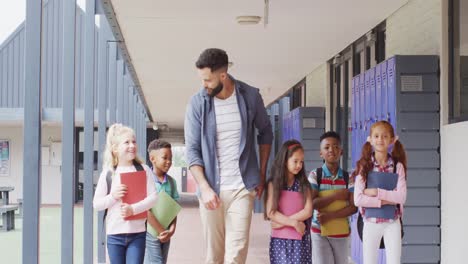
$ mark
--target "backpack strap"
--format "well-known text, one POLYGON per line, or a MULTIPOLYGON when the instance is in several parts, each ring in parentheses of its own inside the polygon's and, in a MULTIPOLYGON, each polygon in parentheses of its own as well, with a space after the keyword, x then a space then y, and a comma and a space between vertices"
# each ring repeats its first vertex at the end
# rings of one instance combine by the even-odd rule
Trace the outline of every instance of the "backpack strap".
POLYGON ((138 163, 137 161, 133 160, 133 164, 137 171, 143 171, 144 169, 142 165, 143 164, 138 163))
POLYGON ((317 168, 316 171, 317 180, 318 190, 320 193, 320 186, 322 178, 323 172, 322 168, 320 167, 321 168, 317 168))
POLYGON ((168 180, 170 185, 171 191, 170 196, 171 194, 171 198, 173 198, 175 194, 175 189, 174 191, 175 185, 174 180, 171 176, 167 175, 167 180, 168 180))
MULTIPOLYGON (((112 181, 113 172, 109 170, 108 169, 106 176, 107 191, 107 195, 109 195, 111 189, 112 181)), ((104 212, 103 221, 105 224, 105 220, 107 215, 108 209, 105 209, 104 212)))
POLYGON ((346 171, 342 170, 343 172, 343 177, 346 184, 346 189, 350 188, 349 187, 349 173, 346 171))

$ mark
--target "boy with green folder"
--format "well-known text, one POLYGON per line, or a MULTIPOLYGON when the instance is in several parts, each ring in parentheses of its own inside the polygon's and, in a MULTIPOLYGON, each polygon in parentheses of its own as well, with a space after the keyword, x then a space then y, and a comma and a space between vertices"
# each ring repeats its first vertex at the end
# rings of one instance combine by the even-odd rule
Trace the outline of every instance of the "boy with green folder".
POLYGON ((155 183, 158 194, 158 200, 151 210, 148 211, 147 226, 145 259, 144 263, 166 263, 170 244, 170 239, 174 234, 176 227, 176 217, 181 208, 177 202, 179 197, 175 180, 167 174, 172 164, 172 157, 171 144, 165 141, 156 139, 151 142, 148 147, 149 158, 153 166, 153 171, 155 175, 155 183))

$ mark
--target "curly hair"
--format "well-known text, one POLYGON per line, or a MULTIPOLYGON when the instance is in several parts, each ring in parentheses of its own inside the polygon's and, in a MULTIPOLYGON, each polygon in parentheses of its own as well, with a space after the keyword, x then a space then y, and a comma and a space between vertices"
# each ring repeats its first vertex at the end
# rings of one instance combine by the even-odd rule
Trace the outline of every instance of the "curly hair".
POLYGON ((195 64, 198 69, 209 68, 213 72, 219 69, 228 67, 228 56, 227 54, 224 50, 215 48, 211 48, 204 50, 200 55, 198 59, 195 64))

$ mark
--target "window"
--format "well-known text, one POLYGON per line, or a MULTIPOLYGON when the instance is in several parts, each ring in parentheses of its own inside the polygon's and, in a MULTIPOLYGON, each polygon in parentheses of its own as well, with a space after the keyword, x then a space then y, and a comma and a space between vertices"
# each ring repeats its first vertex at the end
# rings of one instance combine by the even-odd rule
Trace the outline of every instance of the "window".
POLYGON ((468 0, 450 0, 449 5, 449 17, 450 21, 449 42, 449 70, 450 74, 449 79, 450 113, 450 122, 468 121, 468 12, 462 12, 462 10, 468 10, 468 0))
POLYGON ((302 107, 306 106, 306 93, 305 95, 306 87, 306 83, 305 78, 302 80, 293 87, 291 93, 291 97, 290 110, 294 109, 298 107, 302 107))
POLYGON ((330 95, 330 128, 340 134, 342 140, 343 150, 343 155, 341 167, 346 170, 354 167, 351 163, 351 152, 352 148, 351 141, 352 128, 350 117, 352 102, 351 90, 353 77, 364 72, 378 63, 385 60, 385 40, 386 22, 384 21, 363 36, 362 36, 343 50, 328 62, 330 75, 329 83, 330 95))

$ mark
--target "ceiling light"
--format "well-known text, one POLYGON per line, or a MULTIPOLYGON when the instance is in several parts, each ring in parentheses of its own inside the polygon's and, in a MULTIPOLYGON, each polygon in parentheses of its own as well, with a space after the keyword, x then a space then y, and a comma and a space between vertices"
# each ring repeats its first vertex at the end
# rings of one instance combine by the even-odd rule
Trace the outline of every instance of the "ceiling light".
POLYGON ((259 23, 261 19, 261 17, 259 16, 237 16, 236 19, 237 23, 241 25, 254 25, 259 23))

